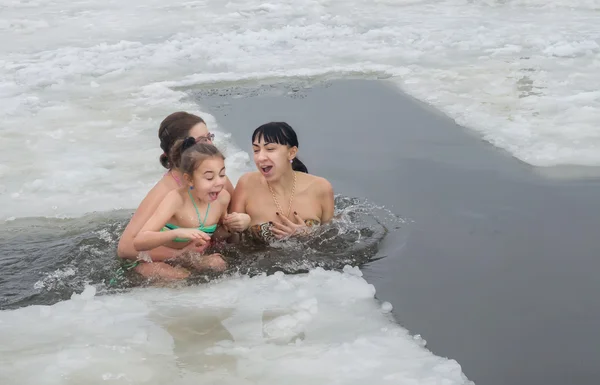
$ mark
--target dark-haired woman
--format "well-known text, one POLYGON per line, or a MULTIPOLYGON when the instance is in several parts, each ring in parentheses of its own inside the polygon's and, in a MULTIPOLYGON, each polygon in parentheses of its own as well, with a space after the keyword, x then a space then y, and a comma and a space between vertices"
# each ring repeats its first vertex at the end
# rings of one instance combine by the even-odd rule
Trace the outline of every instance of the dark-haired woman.
MULTIPOLYGON (((212 144, 214 135, 209 132, 203 119, 198 116, 185 112, 175 112, 166 117, 161 123, 158 133, 161 148, 164 152, 160 157, 161 164, 168 170, 153 188, 148 193, 137 209, 120 238, 117 252, 120 258, 126 259, 137 260, 140 253, 134 246, 134 239, 144 224, 154 213, 160 203, 168 193, 181 187, 184 183, 182 174, 178 169, 180 153, 172 150, 176 142, 192 137, 198 142, 202 142, 212 144)), ((195 252, 202 253, 206 246, 199 246, 192 243, 182 249, 175 249, 163 246, 158 247, 146 252, 144 259, 150 259, 154 262, 160 262, 176 258, 187 252, 195 252)), ((225 217, 224 224, 232 231, 242 231, 247 228, 250 218, 246 215, 233 212, 225 217)), ((145 275, 156 275, 166 278, 180 279, 185 278, 185 274, 180 274, 175 270, 166 272, 162 270, 156 272, 150 271, 147 266, 145 271, 138 271, 145 275)), ((226 192, 233 193, 233 187, 228 178, 225 185, 226 192)), ((139 270, 138 263, 132 262, 129 267, 134 266, 139 270)))
POLYGON ((290 125, 284 122, 270 122, 259 127, 252 133, 252 145, 255 163, 258 171, 245 174, 239 180, 232 199, 231 210, 238 213, 246 213, 250 215, 251 220, 248 232, 254 238, 266 243, 279 239, 296 236, 303 236, 310 232, 311 227, 330 222, 334 213, 334 193, 331 185, 326 179, 308 174, 307 168, 298 158, 298 140, 295 132, 290 125))

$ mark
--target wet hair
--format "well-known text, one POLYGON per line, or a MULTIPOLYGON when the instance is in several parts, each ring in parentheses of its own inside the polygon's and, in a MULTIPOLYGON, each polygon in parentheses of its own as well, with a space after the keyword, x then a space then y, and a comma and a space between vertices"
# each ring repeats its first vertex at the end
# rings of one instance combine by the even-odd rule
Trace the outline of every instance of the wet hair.
POLYGON ((191 128, 200 123, 206 123, 200 116, 181 111, 168 115, 161 123, 158 133, 160 141, 160 147, 164 152, 160 157, 160 164, 167 169, 171 169, 175 167, 179 164, 179 158, 172 158, 171 151, 174 145, 178 140, 182 140, 189 136, 189 132, 191 128))
MULTIPOLYGON (((261 125, 260 127, 256 128, 252 135, 252 144, 256 140, 262 138, 265 143, 276 143, 282 145, 286 145, 290 147, 299 147, 299 145, 296 133, 290 125, 284 122, 271 122, 261 125)), ((307 167, 296 156, 292 161, 292 169, 295 171, 308 173, 307 167)))
POLYGON ((186 173, 191 176, 204 160, 215 157, 218 157, 225 160, 224 156, 214 145, 202 142, 197 143, 194 137, 188 137, 187 138, 178 140, 173 146, 170 156, 171 159, 177 159, 180 161, 176 166, 182 173, 186 173))

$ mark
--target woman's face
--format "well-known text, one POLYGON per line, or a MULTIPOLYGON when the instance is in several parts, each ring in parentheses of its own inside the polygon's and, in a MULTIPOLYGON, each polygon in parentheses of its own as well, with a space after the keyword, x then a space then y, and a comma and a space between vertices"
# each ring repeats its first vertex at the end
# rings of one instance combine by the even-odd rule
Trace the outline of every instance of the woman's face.
POLYGON ((209 144, 213 144, 214 134, 210 133, 207 128, 206 124, 201 122, 193 126, 189 131, 188 135, 196 139, 196 143, 201 142, 207 143, 209 144))
POLYGON ((275 143, 264 142, 264 137, 260 137, 253 142, 254 161, 259 171, 267 180, 272 180, 277 179, 287 170, 291 167, 291 161, 295 156, 297 152, 297 147, 291 147, 275 143))

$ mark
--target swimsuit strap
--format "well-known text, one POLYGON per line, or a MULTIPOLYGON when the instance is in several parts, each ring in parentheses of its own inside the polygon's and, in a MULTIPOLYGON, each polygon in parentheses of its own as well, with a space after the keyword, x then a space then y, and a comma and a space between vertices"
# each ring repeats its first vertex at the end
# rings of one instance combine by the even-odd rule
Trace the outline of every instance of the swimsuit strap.
POLYGON ((210 203, 207 204, 207 209, 205 214, 204 221, 201 222, 199 212, 194 199, 192 195, 190 190, 188 190, 188 194, 193 204, 197 214, 199 224, 199 228, 203 228, 210 208, 210 203))
POLYGON ((180 185, 181 187, 181 183, 180 179, 175 176, 172 172, 172 170, 164 174, 166 175, 167 173, 171 175, 171 177, 175 180, 179 187, 180 185))

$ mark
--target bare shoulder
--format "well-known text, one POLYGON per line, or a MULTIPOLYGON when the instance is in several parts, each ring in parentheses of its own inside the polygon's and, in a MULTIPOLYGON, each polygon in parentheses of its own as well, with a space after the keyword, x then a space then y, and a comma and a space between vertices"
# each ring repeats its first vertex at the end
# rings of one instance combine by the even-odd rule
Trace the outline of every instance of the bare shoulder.
POLYGON ((183 205, 184 201, 184 192, 180 189, 176 189, 169 191, 166 195, 163 201, 172 206, 179 206, 183 205))
POLYGON ((325 195, 325 196, 333 194, 333 188, 330 182, 325 178, 309 174, 305 174, 303 173, 301 177, 305 182, 307 187, 317 195, 321 196, 325 195))
POLYGON ((259 183, 260 183, 260 173, 257 171, 253 171, 255 172, 250 172, 246 173, 240 177, 236 185, 236 189, 241 188, 247 188, 255 185, 259 183))
POLYGON ((140 218, 143 224, 166 199, 169 194, 174 191, 165 180, 164 176, 163 179, 159 180, 152 188, 147 194, 140 204, 134 215, 134 219, 140 218))
POLYGON ((159 203, 173 189, 165 182, 164 177, 156 183, 150 190, 147 194, 145 198, 149 200, 158 200, 159 203))
POLYGON ((225 189, 223 189, 219 194, 217 200, 218 198, 219 203, 225 206, 226 207, 228 206, 231 199, 231 194, 225 189))
POLYGON ((317 191, 320 196, 324 196, 326 197, 333 196, 333 188, 331 184, 327 179, 323 178, 319 178, 319 179, 316 184, 317 184, 317 191))

